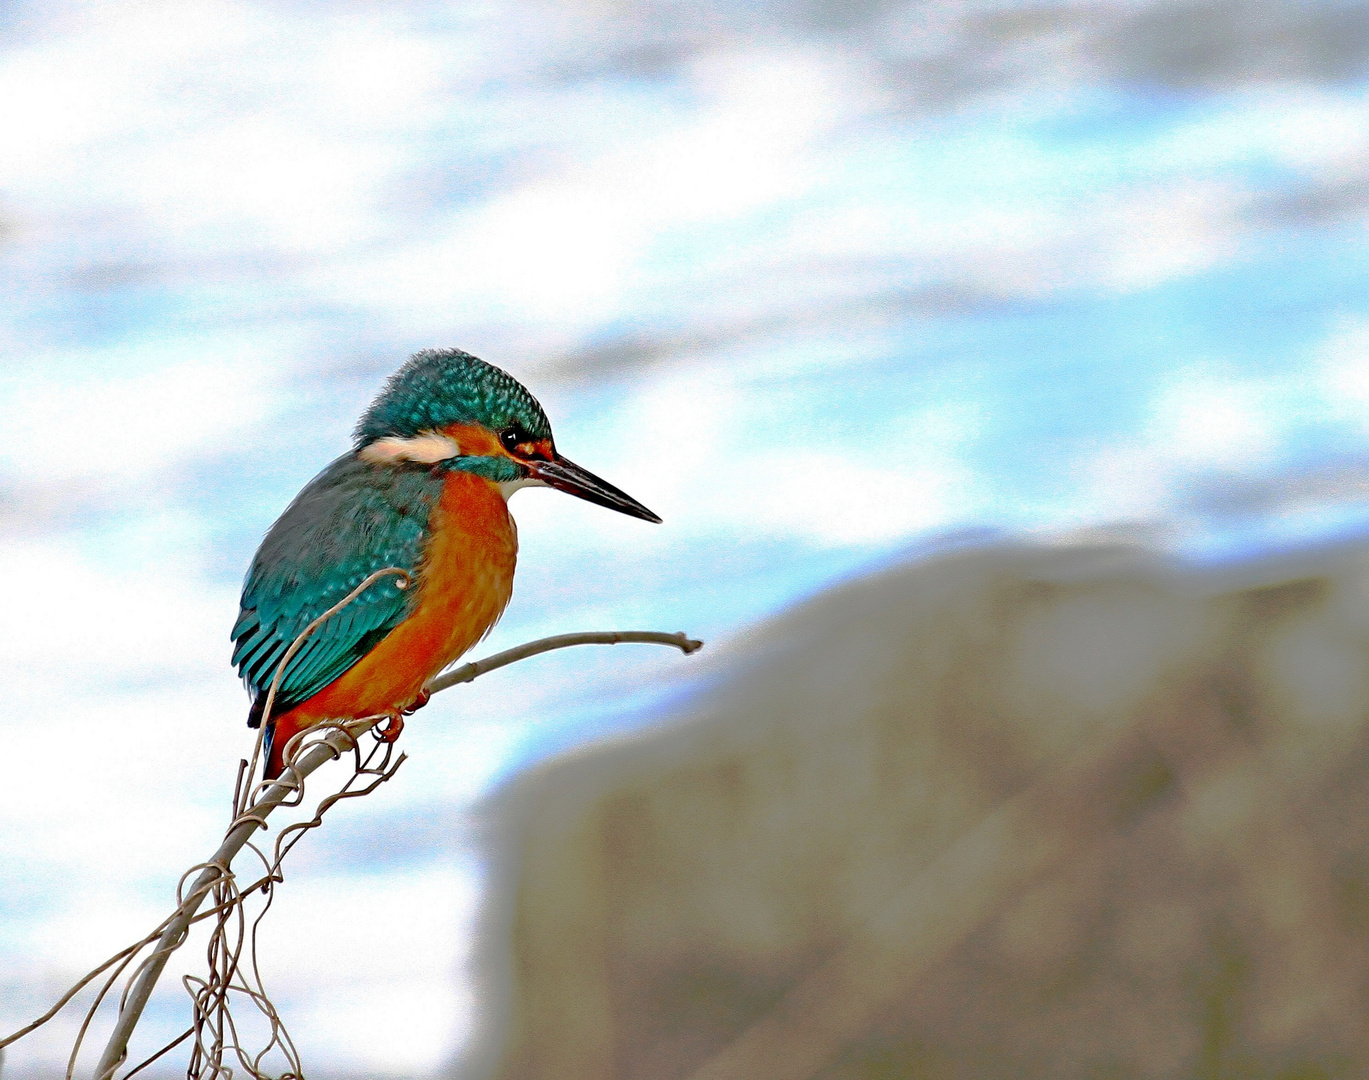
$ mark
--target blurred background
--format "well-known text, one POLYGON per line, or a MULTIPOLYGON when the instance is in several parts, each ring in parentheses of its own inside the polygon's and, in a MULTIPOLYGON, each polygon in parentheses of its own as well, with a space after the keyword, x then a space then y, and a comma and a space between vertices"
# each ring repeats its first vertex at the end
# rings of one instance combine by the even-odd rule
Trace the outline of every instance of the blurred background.
MULTIPOLYGON (((648 649, 568 650, 445 693, 405 729, 402 776, 304 842, 266 931, 264 975, 314 1076, 423 1076, 496 1067, 504 1006, 518 1001, 488 897, 519 903, 521 839, 544 778, 588 747, 686 717, 744 714, 715 695, 742 690, 797 616, 757 635, 755 626, 807 598, 937 553, 996 551, 1013 541, 1083 552, 1124 541, 1158 561, 1087 567, 1090 582, 1137 578, 1197 609, 1293 574, 1311 574, 1345 626, 1294 640, 1315 675, 1328 649, 1342 660, 1337 730, 1358 731, 1356 576, 1340 563, 1369 533, 1369 6, 1332 2, 757 2, 207 3, 183 1, 0 5, 0 724, 10 764, 0 788, 0 1030, 42 1012, 75 977, 161 920, 179 874, 207 855, 226 820, 248 703, 227 662, 240 578, 262 533, 302 484, 338 452, 382 379, 419 347, 459 346, 512 371, 541 397, 565 453, 638 497, 666 520, 654 528, 542 490, 515 499, 522 549, 514 601, 483 652, 546 633, 601 628, 685 629, 710 643, 694 660, 648 649)), ((685 1075, 760 1016, 870 916, 856 906, 843 926, 772 938, 763 986, 698 1045, 636 1060, 586 1050, 588 1075, 685 1075)), ((842 1076, 1009 1075, 984 1049, 905 1052, 897 1024, 842 1076)), ((954 813, 916 827, 948 843, 1039 776, 1013 758, 954 813)), ((11 1049, 5 1076, 49 1075, 75 1031, 59 1022, 11 1049)), ((185 999, 168 977, 145 1024, 148 1046, 185 1023, 185 999)), ((1172 670, 1162 664, 1097 712, 1134 718, 1172 670)), ((1222 1075, 1247 1066, 1192 1049, 1155 1075, 1222 1075)), ((1353 1074, 1354 1049, 1329 1045, 1286 1066, 1353 1074)), ((1070 1075, 1145 1075, 1127 1056, 1099 1050, 1070 1075)), ((1045 572, 1003 551, 974 568, 1029 583, 1045 572)), ((1239 1024, 1177 975, 1172 990, 1226 1032, 1239 1024)), ((1056 624, 1086 657, 1094 623, 1064 614, 1056 624)), ((1293 605, 1181 639, 1210 643, 1293 605)), ((1245 955, 1233 946, 1212 967, 1217 986, 1245 955)), ((1003 744, 986 733, 971 756, 992 765, 1003 744)), ((507 1067, 548 1074, 531 1049, 507 1067)), ((874 893, 904 895, 896 873, 874 893)))

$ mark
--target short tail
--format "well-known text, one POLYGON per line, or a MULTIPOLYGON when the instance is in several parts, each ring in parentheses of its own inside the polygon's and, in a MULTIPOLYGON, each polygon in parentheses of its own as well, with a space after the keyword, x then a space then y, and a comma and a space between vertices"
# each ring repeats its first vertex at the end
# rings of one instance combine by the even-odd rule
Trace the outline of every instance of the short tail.
POLYGON ((295 735, 307 725, 301 724, 291 711, 281 716, 274 718, 267 726, 264 741, 264 751, 266 758, 265 780, 276 780, 284 770, 284 751, 295 735))

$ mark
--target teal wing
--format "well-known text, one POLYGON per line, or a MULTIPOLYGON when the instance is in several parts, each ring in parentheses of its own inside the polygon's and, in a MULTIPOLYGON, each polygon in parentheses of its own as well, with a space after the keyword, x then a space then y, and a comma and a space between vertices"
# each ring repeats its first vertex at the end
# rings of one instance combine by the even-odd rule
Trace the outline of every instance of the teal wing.
MULTIPOLYGON (((338 459, 310 482, 271 528, 257 552, 244 585, 239 616, 230 636, 235 644, 232 660, 256 700, 249 723, 259 723, 261 707, 283 657, 301 632, 377 570, 395 566, 413 574, 421 562, 431 513, 441 495, 442 479, 427 468, 373 466, 350 454, 338 459)), ((281 679, 273 715, 304 701, 346 672, 407 616, 418 589, 400 587, 398 574, 379 579, 351 603, 315 629, 287 664, 281 679)))

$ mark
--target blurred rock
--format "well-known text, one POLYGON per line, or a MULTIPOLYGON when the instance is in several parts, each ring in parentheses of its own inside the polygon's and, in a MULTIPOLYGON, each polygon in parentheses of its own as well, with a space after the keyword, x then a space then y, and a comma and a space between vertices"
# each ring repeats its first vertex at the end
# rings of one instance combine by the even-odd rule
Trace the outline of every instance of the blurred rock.
POLYGON ((490 903, 486 940, 510 951, 492 959, 486 984, 492 1026, 470 1074, 566 1080, 707 1078, 873 1080, 911 1077, 1321 1077, 1359 1075, 1369 1053, 1365 934, 1369 922, 1369 556, 1345 552, 1305 567, 1194 573, 1129 548, 988 548, 905 565, 832 590, 759 630, 725 661, 723 674, 675 725, 553 763, 517 784, 498 805, 506 872, 490 903))

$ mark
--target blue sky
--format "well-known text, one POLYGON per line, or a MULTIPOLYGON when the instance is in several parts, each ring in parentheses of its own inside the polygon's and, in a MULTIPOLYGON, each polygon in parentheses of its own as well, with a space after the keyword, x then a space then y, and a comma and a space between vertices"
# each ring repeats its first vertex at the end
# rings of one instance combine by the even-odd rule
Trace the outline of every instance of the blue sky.
MULTIPOLYGON (((461 967, 479 889, 479 854, 462 840, 462 811, 527 762, 644 721, 725 668, 734 636, 815 589, 949 537, 1129 535, 1205 562, 1338 541, 1369 528, 1369 78, 1345 57, 1369 34, 1354 5, 1135 3, 740 5, 404 4, 113 2, 11 5, 0 36, 0 171, 0 536, 6 603, 0 611, 0 685, 12 771, 0 804, 0 1028, 40 1012, 56 987, 159 920, 179 872, 205 855, 222 826, 236 760, 248 750, 244 697, 226 661, 241 575, 261 534, 301 485, 339 451, 382 378, 418 347, 461 346, 518 374, 546 404, 563 451, 644 501, 666 519, 654 528, 545 491, 515 498, 522 548, 514 603, 484 651, 544 633, 607 627, 685 628, 711 642, 701 658, 627 649, 566 652, 444 695, 405 730, 410 761, 397 781, 316 837, 271 918, 277 939, 266 973, 311 1064, 429 1074, 457 1048, 475 1007, 461 967), (397 941, 335 931, 362 908, 403 913, 397 941), (365 1024, 374 993, 402 1004, 402 1031, 365 1024), (1211 51, 1173 46, 1196 23, 1211 51)), ((14 1049, 13 1067, 55 1061, 69 1027, 14 1049)), ((169 1031, 185 1010, 170 982, 151 1019, 169 1031)))

